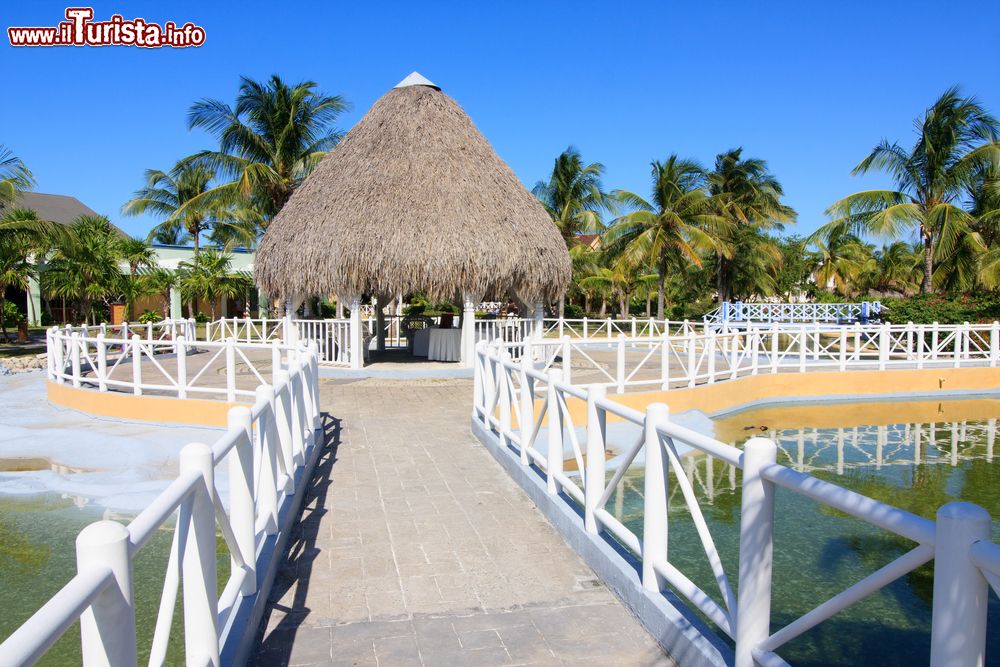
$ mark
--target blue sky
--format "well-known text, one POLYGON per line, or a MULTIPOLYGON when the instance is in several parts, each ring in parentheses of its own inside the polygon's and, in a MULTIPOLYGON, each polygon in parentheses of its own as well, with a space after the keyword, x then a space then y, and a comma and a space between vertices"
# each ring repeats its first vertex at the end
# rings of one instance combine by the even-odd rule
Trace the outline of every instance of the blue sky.
MULTIPOLYGON (((791 232, 808 233, 824 221, 823 209, 844 194, 884 183, 879 177, 851 178, 849 171, 882 136, 910 144, 913 119, 950 85, 959 84, 1000 115, 1000 40, 996 39, 1000 2, 657 2, 653 3, 527 2, 133 2, 94 2, 98 21, 117 13, 158 23, 191 21, 206 28, 207 44, 197 49, 78 48, 12 49, 3 35, 0 58, 5 90, 0 108, 0 141, 21 156, 37 176, 39 191, 74 195, 133 234, 144 235, 154 221, 120 216, 120 207, 141 184, 144 168, 170 168, 178 158, 213 144, 209 135, 186 130, 186 110, 202 96, 233 102, 240 75, 316 80, 324 92, 344 94, 353 105, 340 124, 348 130, 379 96, 410 72, 417 69, 455 98, 527 186, 546 176, 556 155, 571 143, 589 160, 606 164, 605 185, 647 193, 649 161, 675 153, 711 164, 715 154, 736 145, 768 161, 800 216, 791 232)), ((67 5, 41 1, 4 4, 3 25, 56 25, 67 5)))

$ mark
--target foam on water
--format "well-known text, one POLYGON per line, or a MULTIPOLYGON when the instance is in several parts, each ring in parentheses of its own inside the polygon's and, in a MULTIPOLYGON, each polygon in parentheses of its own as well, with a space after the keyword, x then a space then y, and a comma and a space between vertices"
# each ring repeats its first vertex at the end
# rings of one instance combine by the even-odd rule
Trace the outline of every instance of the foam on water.
MULTIPOLYGON (((72 497, 78 505, 94 505, 120 511, 134 511, 144 508, 177 475, 179 450, 190 442, 212 443, 222 432, 216 428, 148 424, 95 417, 50 404, 46 398, 45 372, 32 372, 0 377, 0 458, 43 457, 67 467, 87 469, 79 472, 46 470, 0 473, 0 494, 22 495, 52 493, 72 497)), ((226 466, 219 466, 216 471, 224 474, 226 466)))

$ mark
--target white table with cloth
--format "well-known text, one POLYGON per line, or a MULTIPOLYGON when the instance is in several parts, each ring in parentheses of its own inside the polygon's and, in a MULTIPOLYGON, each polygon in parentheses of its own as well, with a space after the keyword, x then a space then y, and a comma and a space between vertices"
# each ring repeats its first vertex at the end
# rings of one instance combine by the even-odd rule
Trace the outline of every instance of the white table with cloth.
POLYGON ((424 357, 428 357, 428 352, 431 328, 417 329, 413 333, 413 345, 411 353, 413 356, 424 357))
POLYGON ((456 362, 461 361, 461 344, 462 330, 457 328, 431 328, 429 338, 427 356, 429 360, 456 362))

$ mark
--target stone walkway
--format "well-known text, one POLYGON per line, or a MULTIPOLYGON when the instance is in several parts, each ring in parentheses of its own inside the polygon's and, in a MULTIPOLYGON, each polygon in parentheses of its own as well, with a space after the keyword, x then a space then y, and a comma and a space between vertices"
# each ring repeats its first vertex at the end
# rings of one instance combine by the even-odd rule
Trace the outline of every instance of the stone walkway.
POLYGON ((254 664, 263 665, 559 665, 672 665, 641 626, 582 562, 470 432, 471 381, 389 382, 366 380, 351 383, 325 381, 322 385, 323 409, 335 417, 334 442, 319 466, 269 603, 254 664))

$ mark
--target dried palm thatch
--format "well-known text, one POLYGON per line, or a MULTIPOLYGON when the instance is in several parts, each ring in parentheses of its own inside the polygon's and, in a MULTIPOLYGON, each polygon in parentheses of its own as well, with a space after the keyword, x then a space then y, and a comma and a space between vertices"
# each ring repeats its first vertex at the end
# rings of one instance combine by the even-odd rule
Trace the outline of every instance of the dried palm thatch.
POLYGON ((571 276, 571 265, 565 244, 549 216, 495 152, 457 103, 421 77, 413 75, 381 97, 297 190, 266 231, 254 264, 258 283, 271 296, 287 299, 310 295, 392 295, 420 290, 434 299, 466 294, 497 297, 516 296, 525 301, 554 300, 564 293, 571 276), (425 85, 412 85, 414 77, 425 85))

